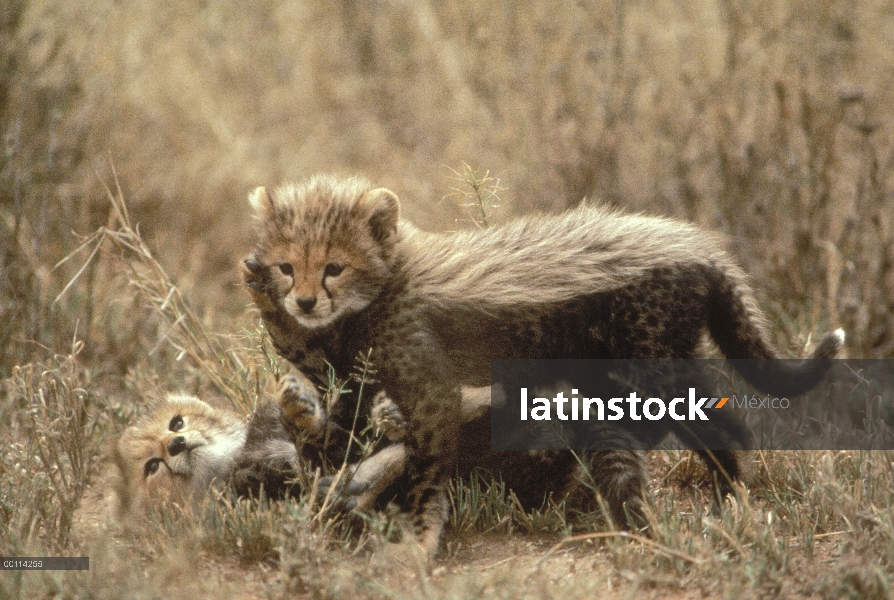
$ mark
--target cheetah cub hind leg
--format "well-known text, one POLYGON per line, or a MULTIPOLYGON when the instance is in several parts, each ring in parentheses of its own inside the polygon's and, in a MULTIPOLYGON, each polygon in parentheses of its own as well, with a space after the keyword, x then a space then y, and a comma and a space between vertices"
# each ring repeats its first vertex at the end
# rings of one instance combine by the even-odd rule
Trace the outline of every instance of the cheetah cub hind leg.
POLYGON ((291 375, 283 378, 277 394, 277 402, 260 405, 248 424, 247 438, 230 475, 230 481, 237 495, 244 497, 258 497, 263 489, 268 498, 303 497, 311 481, 310 474, 326 461, 324 449, 326 442, 328 426, 320 395, 308 380, 291 375))
MULTIPOLYGON (((369 511, 373 508, 379 495, 403 473, 407 465, 408 451, 403 441, 406 437, 408 429, 406 420, 399 408, 384 392, 380 392, 373 400, 371 415, 376 437, 386 440, 389 444, 377 452, 349 466, 346 475, 341 478, 346 481, 338 490, 341 501, 341 507, 345 510, 369 511)), ((321 478, 320 489, 327 490, 333 485, 334 477, 321 478)))
POLYGON ((347 448, 352 450, 349 460, 360 459, 359 445, 351 443, 351 432, 340 426, 335 420, 331 419, 323 402, 323 395, 313 384, 299 373, 284 376, 279 392, 280 413, 283 427, 292 437, 298 451, 302 456, 306 466, 311 470, 333 465, 337 466, 343 463, 347 448))
MULTIPOLYGON (((379 494, 405 471, 408 454, 403 442, 407 434, 407 423, 398 406, 382 391, 373 399, 371 415, 376 436, 388 442, 386 447, 369 456, 358 456, 358 461, 348 466, 346 472, 339 477, 329 476, 320 478, 317 501, 322 502, 328 497, 330 508, 367 511, 373 507, 379 494)), ((340 464, 350 441, 350 433, 328 419, 321 395, 307 379, 297 374, 284 376, 279 392, 281 416, 285 429, 295 437, 296 445, 305 455, 321 452, 330 464, 340 464)))

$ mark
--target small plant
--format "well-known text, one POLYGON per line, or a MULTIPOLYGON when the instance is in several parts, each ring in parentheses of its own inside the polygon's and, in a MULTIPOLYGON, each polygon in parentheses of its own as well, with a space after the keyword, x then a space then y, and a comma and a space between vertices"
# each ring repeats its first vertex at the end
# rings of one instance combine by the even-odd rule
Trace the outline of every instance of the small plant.
POLYGON ((98 458, 97 435, 98 431, 96 398, 90 390, 90 375, 77 359, 83 343, 75 341, 69 355, 55 357, 48 361, 15 367, 12 376, 3 382, 2 389, 7 400, 0 409, 0 446, 5 448, 0 463, 0 554, 11 555, 4 548, 21 544, 25 546, 38 542, 45 548, 57 551, 66 549, 70 545, 74 513, 84 494, 98 458))
POLYGON ((518 528, 528 533, 569 533, 564 502, 556 504, 551 498, 546 500, 540 508, 529 510, 525 509, 513 491, 507 488, 503 481, 474 472, 466 479, 459 477, 451 480, 448 490, 450 501, 450 529, 457 534, 477 532, 482 533, 511 533, 518 528))
POLYGON ((450 168, 455 180, 459 181, 458 187, 452 188, 452 192, 448 196, 458 196, 458 205, 469 213, 469 220, 481 229, 488 229, 492 224, 493 211, 499 207, 499 194, 506 190, 500 186, 500 179, 490 176, 490 171, 472 167, 464 162, 462 172, 450 168))

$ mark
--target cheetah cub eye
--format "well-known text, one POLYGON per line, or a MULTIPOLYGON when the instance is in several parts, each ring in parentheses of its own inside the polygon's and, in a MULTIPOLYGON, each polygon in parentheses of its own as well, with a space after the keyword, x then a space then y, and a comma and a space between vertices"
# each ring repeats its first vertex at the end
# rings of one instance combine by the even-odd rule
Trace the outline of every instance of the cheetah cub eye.
POLYGON ((181 415, 177 415, 172 418, 169 424, 169 430, 172 432, 176 432, 181 430, 184 426, 184 421, 181 415))
POLYGON ((336 277, 340 275, 343 271, 345 267, 341 264, 335 263, 330 263, 325 266, 324 272, 324 276, 329 277, 336 277))
POLYGON ((283 275, 292 276, 294 271, 292 265, 288 263, 282 263, 277 266, 283 275))
POLYGON ((161 459, 156 457, 151 459, 145 463, 144 470, 144 478, 148 477, 158 472, 161 463, 161 459))

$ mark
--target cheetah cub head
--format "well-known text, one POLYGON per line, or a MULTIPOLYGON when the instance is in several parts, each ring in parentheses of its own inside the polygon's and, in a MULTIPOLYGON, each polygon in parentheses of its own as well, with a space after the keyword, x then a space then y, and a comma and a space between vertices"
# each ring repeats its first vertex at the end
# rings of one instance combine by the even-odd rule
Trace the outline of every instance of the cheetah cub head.
POLYGON ((216 409, 194 397, 182 394, 172 394, 156 405, 138 422, 124 431, 116 446, 114 456, 119 474, 119 498, 122 512, 127 513, 137 508, 173 502, 182 503, 207 492, 211 485, 225 482, 246 439, 247 423, 232 412, 216 409))
POLYGON ((305 329, 319 329, 364 309, 379 296, 389 277, 393 250, 398 231, 399 203, 395 193, 383 188, 375 188, 364 179, 318 176, 299 184, 286 184, 269 192, 262 186, 249 195, 255 218, 255 245, 253 255, 244 261, 244 278, 261 311, 284 312, 305 329))

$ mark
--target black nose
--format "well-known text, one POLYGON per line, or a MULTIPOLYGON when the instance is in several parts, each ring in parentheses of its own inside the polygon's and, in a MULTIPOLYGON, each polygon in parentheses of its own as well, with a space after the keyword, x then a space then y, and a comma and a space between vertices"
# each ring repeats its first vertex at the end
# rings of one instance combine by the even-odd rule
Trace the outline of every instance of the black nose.
POLYGON ((315 305, 317 301, 316 297, 305 297, 296 299, 296 304, 305 312, 310 312, 315 305))
POLYGON ((182 436, 176 436, 169 441, 168 446, 168 451, 171 456, 175 456, 186 450, 187 447, 185 438, 182 436))

